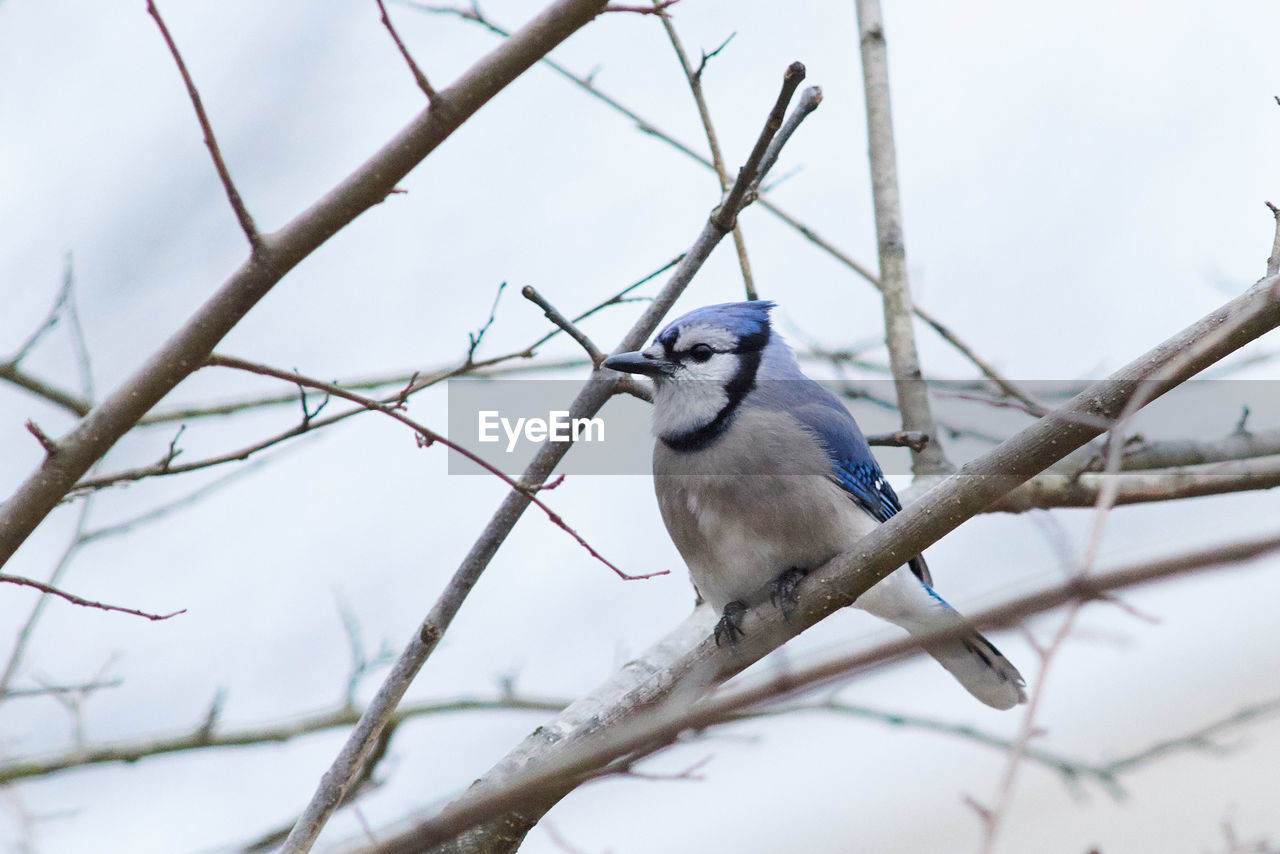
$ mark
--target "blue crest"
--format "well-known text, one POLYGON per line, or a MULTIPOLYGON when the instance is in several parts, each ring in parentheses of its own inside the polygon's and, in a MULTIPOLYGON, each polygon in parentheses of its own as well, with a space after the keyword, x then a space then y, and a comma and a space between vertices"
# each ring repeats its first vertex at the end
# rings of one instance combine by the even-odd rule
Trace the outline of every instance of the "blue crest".
POLYGON ((742 338, 759 333, 764 329, 769 327, 771 310, 775 307, 775 303, 768 300, 747 301, 716 304, 702 307, 689 312, 668 324, 655 340, 661 342, 669 338, 674 338, 681 327, 694 324, 704 324, 725 329, 742 338))

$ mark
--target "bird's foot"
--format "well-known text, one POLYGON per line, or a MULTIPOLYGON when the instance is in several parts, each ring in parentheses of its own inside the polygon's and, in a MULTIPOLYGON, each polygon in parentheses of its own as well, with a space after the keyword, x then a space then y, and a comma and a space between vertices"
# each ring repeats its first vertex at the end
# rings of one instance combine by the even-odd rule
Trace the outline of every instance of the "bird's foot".
POLYGON ((735 646, 740 638, 746 636, 741 625, 747 609, 746 605, 741 601, 735 600, 728 603, 724 608, 722 617, 717 623, 714 630, 714 638, 716 645, 720 647, 722 636, 726 638, 730 646, 735 646))
POLYGON ((781 611, 784 620, 788 620, 798 603, 798 597, 797 592, 800 581, 809 574, 809 570, 797 567, 792 567, 783 572, 772 582, 770 599, 771 603, 781 611))

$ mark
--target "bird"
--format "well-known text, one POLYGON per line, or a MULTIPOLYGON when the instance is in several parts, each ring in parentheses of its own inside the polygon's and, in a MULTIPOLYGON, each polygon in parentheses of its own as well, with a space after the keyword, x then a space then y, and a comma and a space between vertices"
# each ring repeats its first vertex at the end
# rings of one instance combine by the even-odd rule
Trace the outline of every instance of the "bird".
MULTIPOLYGON (((748 609, 769 600, 787 617, 798 603, 798 589, 805 575, 845 550, 901 510, 901 502, 883 474, 851 412, 823 386, 805 375, 788 344, 771 326, 772 301, 754 300, 698 307, 668 324, 646 349, 613 355, 602 363, 607 369, 650 377, 654 385, 652 416, 654 486, 662 519, 689 572, 698 596, 721 615, 713 631, 716 644, 734 645, 743 637, 742 619, 748 609)), ((924 555, 918 555, 870 588, 852 604, 917 636, 951 629, 954 637, 926 643, 923 647, 977 699, 996 709, 1009 709, 1026 700, 1025 681, 1013 665, 934 590, 924 555)))

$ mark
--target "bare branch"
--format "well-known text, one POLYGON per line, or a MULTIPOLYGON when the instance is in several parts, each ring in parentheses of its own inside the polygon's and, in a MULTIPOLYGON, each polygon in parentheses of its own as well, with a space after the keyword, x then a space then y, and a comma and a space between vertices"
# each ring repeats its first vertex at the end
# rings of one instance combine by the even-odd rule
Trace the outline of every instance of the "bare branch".
POLYGON ((1143 471, 1106 473, 1088 473, 1076 476, 1059 474, 1041 474, 1011 493, 990 509, 1002 512, 1023 512, 1031 509, 1095 506, 1108 483, 1115 487, 1111 502, 1115 506, 1276 488, 1280 483, 1280 455, 1143 471))
POLYGON ((593 368, 598 369, 606 357, 584 332, 552 305, 532 286, 525 286, 522 290, 522 295, 543 310, 544 316, 580 344, 591 360, 593 368))
POLYGON ((57 684, 42 684, 35 688, 0 689, 0 700, 15 699, 40 698, 55 694, 62 694, 75 693, 84 695, 108 688, 117 688, 124 684, 122 679, 117 678, 106 680, 93 680, 83 683, 67 685, 57 684))
POLYGON ((120 606, 112 605, 80 597, 43 582, 20 576, 0 572, 0 583, 5 583, 32 588, 63 599, 75 605, 108 611, 123 613, 141 617, 153 621, 166 620, 186 612, 185 608, 166 614, 157 614, 120 606))
MULTIPOLYGON (((653 0, 653 10, 661 21, 691 90, 706 137, 713 167, 719 181, 722 194, 728 192, 732 182, 725 164, 701 83, 701 76, 708 60, 728 44, 728 40, 710 54, 703 53, 699 66, 695 70, 691 65, 671 18, 664 11, 666 4, 661 0, 653 0)), ((757 299, 757 293, 740 223, 735 222, 732 232, 740 269, 742 273, 746 298, 751 301, 757 299)))
MULTIPOLYGON (((311 734, 351 726, 359 719, 359 710, 344 705, 331 710, 303 716, 287 721, 223 731, 217 725, 208 726, 208 716, 189 732, 170 737, 150 738, 79 748, 45 757, 0 763, 0 786, 19 780, 46 776, 71 769, 100 764, 121 762, 132 763, 143 759, 184 751, 281 743, 311 734)), ((558 700, 511 696, 497 699, 463 698, 434 702, 407 703, 396 712, 393 721, 396 725, 408 720, 433 715, 485 710, 499 710, 555 712, 563 708, 564 703, 558 700)))
POLYGON ((229 202, 255 256, 264 248, 262 238, 232 179, 219 147, 210 122, 197 89, 178 48, 153 0, 147 0, 147 13, 154 19, 179 71, 198 119, 204 139, 229 202))
POLYGON ((43 338, 50 331, 57 325, 70 298, 74 280, 70 253, 68 253, 64 269, 63 281, 54 302, 45 318, 20 346, 11 358, 0 364, 0 368, 7 367, 16 368, 24 360, 43 338))
MULTIPOLYGON (((50 600, 48 596, 40 596, 33 606, 22 626, 16 633, 12 647, 3 670, 0 674, 0 695, 6 693, 21 666, 27 648, 36 626, 50 600)), ((92 500, 89 499, 82 503, 78 511, 70 539, 60 555, 48 577, 46 583, 50 585, 57 585, 69 567, 82 545, 82 539, 92 508, 92 500)))
POLYGON ((20 369, 15 361, 0 362, 0 379, 24 389, 78 416, 85 416, 91 408, 91 403, 87 400, 43 381, 20 369))
POLYGON ((1232 729, 1277 714, 1280 710, 1280 697, 1246 706, 1221 719, 1182 735, 1158 741, 1139 751, 1107 763, 1100 768, 1103 772, 1117 776, 1170 755, 1188 750, 1202 750, 1212 746, 1214 738, 1232 729))
POLYGON ((390 19, 384 4, 383 0, 375 0, 380 11, 381 21, 389 33, 401 55, 409 67, 419 88, 427 98, 429 103, 434 102, 437 97, 437 93, 430 84, 428 80, 414 60, 404 44, 390 19))
MULTIPOLYGON (((474 365, 474 355, 486 334, 496 319, 496 312, 507 283, 503 281, 497 288, 488 318, 478 331, 468 334, 468 350, 465 365, 474 365)), ((412 390, 415 384, 411 381, 407 388, 412 390)), ((406 399, 411 392, 407 390, 404 396, 406 399)), ((534 348, 530 346, 530 351, 534 348)))
POLYGON ((822 91, 820 87, 810 86, 803 91, 799 100, 785 122, 771 141, 762 159, 760 170, 748 191, 748 205, 758 198, 760 183, 766 174, 772 169, 780 155, 782 149, 807 116, 822 103, 822 91))
POLYGON ((624 580, 641 580, 667 574, 669 570, 640 575, 632 575, 624 572, 601 555, 554 511, 536 496, 540 486, 518 482, 476 454, 416 421, 394 406, 351 392, 336 385, 302 375, 296 372, 289 372, 231 357, 214 354, 206 362, 210 366, 231 368, 283 380, 323 391, 327 394, 352 401, 369 410, 384 414, 410 427, 419 438, 420 445, 424 447, 437 443, 450 449, 499 478, 512 489, 522 493, 545 513, 549 520, 571 536, 594 558, 609 568, 624 580))
POLYGON ((744 165, 740 170, 737 179, 726 194, 721 204, 711 214, 711 224, 725 232, 731 231, 740 210, 747 203, 747 195, 750 189, 765 173, 762 169, 766 153, 778 132, 782 128, 788 105, 806 74, 803 63, 793 62, 787 69, 782 88, 766 121, 765 126, 744 165))
POLYGON ((1275 220, 1275 234, 1273 240, 1272 250, 1267 262, 1266 271, 1267 276, 1275 275, 1280 272, 1280 208, 1270 202, 1266 202, 1267 207, 1272 213, 1275 220))
POLYGON ((868 444, 874 446, 897 447, 907 447, 914 451, 920 451, 929 443, 930 438, 927 434, 916 431, 896 431, 888 434, 871 434, 866 436, 868 444))
MULTIPOLYGON (((547 56, 540 61, 588 94, 635 123, 641 132, 660 140, 706 168, 717 171, 713 161, 681 142, 610 95, 596 87, 590 77, 577 74, 547 56)), ((1016 384, 1004 377, 988 362, 982 359, 948 327, 918 305, 913 305, 914 313, 1007 393, 1033 408, 1041 406, 1035 399, 1018 388, 1016 384)), ((760 198, 757 203, 827 254, 878 289, 882 288, 876 273, 835 246, 810 227, 766 198, 760 198)), ((468 8, 406 1, 406 5, 426 13, 451 15, 477 24, 497 35, 505 37, 510 33, 474 8, 468 8)), ((718 52, 718 47, 708 58, 718 52)))
MULTIPOLYGON (((880 0, 856 0, 864 81, 871 175, 887 346, 904 430, 917 431, 936 437, 937 432, 917 352, 912 322, 914 307, 908 279, 890 102, 887 54, 880 0)), ((939 443, 935 442, 920 451, 913 451, 913 472, 918 476, 946 473, 953 470, 939 443)))
POLYGON ((98 459, 153 406, 205 360, 220 340, 295 266, 364 211, 381 202, 412 169, 489 100, 570 35, 591 21, 603 8, 604 0, 556 0, 520 31, 474 65, 440 96, 449 109, 425 109, 379 152, 308 209, 278 231, 261 238, 262 243, 195 315, 97 406, 60 443, 61 454, 46 459, 0 507, 0 566, 7 560, 98 459))
MULTIPOLYGON (((715 617, 706 608, 640 658, 648 665, 664 661, 659 671, 644 668, 642 676, 624 673, 595 693, 613 703, 606 709, 580 699, 461 796, 434 816, 366 850, 392 854, 429 851, 497 815, 518 816, 522 826, 542 813, 585 778, 618 756, 633 761, 675 741, 682 732, 704 729, 764 704, 831 683, 848 675, 921 653, 923 644, 955 635, 957 629, 918 638, 905 638, 862 652, 825 661, 719 693, 698 704, 671 684, 671 679, 706 677, 706 671, 688 659, 701 656, 702 668, 741 670, 747 664, 728 661, 705 636, 697 649, 679 648, 698 629, 705 629, 715 617)), ((1250 560, 1280 550, 1280 537, 1269 537, 1181 555, 1079 579, 1019 597, 974 616, 969 625, 981 628, 1007 625, 1067 603, 1096 599, 1113 591, 1214 566, 1250 560)), ((807 588, 811 602, 825 598, 828 591, 807 588)))
POLYGON ((44 450, 47 457, 53 457, 59 452, 59 445, 50 437, 32 420, 28 420, 25 424, 25 429, 33 436, 34 436, 44 450))

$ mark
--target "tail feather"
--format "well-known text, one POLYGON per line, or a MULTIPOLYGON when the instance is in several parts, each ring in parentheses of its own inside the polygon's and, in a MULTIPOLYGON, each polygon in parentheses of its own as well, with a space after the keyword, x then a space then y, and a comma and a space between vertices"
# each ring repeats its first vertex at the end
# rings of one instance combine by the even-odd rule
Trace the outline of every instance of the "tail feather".
POLYGON ((917 636, 925 636, 950 629, 957 633, 946 639, 923 644, 924 648, 976 698, 987 705, 1004 710, 1026 701, 1025 681, 1016 668, 982 635, 966 626, 965 618, 942 599, 932 588, 905 569, 899 569, 860 596, 855 605, 883 619, 889 620, 917 636))
POLYGON ((984 637, 975 631, 958 638, 925 645, 925 649, 975 697, 991 707, 1004 710, 1026 701, 1025 681, 1016 668, 984 637))

